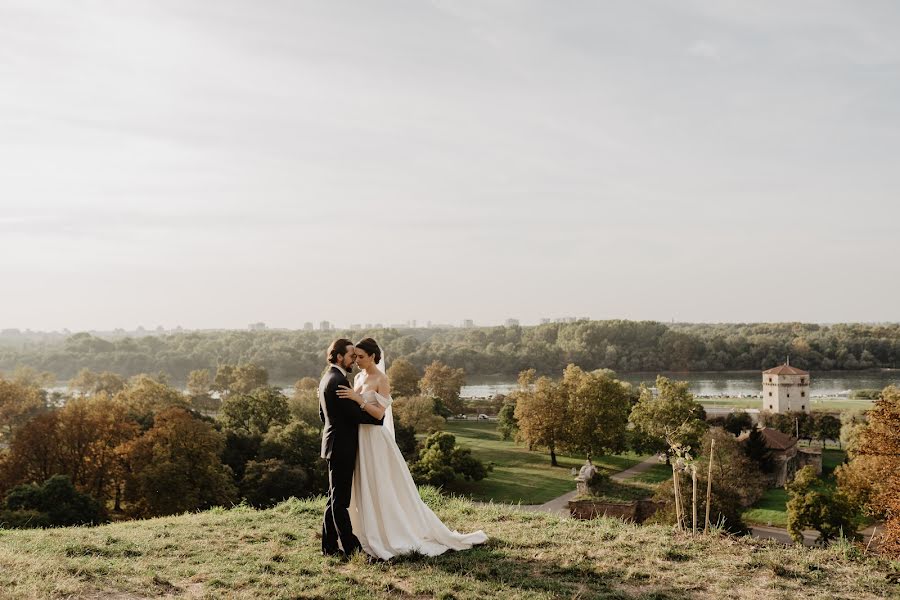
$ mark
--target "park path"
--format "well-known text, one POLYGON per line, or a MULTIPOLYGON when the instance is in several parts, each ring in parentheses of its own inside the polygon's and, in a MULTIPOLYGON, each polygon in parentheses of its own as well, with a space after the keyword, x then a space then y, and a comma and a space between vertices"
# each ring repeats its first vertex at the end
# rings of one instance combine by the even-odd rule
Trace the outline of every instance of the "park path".
MULTIPOLYGON (((569 517, 568 502, 575 497, 576 491, 569 492, 540 505, 518 505, 519 509, 529 512, 544 512, 556 514, 562 517, 569 517)), ((610 476, 611 479, 618 481, 626 480, 647 471, 660 462, 656 456, 653 456, 624 470, 610 476)))

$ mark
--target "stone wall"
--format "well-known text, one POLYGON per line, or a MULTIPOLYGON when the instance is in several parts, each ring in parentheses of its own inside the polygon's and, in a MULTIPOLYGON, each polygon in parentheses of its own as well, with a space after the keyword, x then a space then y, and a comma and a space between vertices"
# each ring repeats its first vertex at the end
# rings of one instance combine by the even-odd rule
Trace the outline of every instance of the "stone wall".
POLYGON ((587 520, 602 516, 613 517, 628 521, 641 523, 654 514, 662 504, 645 499, 627 503, 617 503, 601 502, 593 500, 574 500, 567 503, 572 518, 587 520))

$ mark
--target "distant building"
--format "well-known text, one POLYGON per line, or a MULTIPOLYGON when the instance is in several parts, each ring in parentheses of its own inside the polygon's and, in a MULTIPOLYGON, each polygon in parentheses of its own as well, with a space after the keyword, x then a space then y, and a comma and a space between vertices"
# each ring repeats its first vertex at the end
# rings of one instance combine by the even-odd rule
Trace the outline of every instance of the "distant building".
POLYGON ((332 329, 332 327, 329 321, 321 321, 319 324, 319 329, 322 331, 328 331, 332 329))
POLYGON ((351 330, 357 331, 361 329, 361 324, 351 324, 350 327, 351 330))
MULTIPOLYGON (((770 486, 781 487, 793 480, 796 472, 805 466, 812 465, 818 474, 822 474, 822 451, 814 448, 799 448, 797 439, 772 428, 764 427, 760 431, 767 447, 771 452, 775 468, 770 476, 770 486)), ((738 438, 738 442, 743 442, 749 437, 750 431, 741 434, 738 438)))
POLYGON ((540 324, 548 324, 552 323, 552 319, 548 318, 541 318, 540 320, 540 324))
POLYGON ((248 325, 248 329, 251 331, 261 331, 266 329, 267 328, 265 323, 263 322, 255 322, 257 323, 252 323, 248 325))
POLYGON ((519 319, 509 318, 505 320, 505 326, 508 327, 518 327, 520 324, 519 319))
POLYGON ((803 370, 790 366, 789 361, 782 365, 762 372, 763 399, 762 410, 774 413, 797 412, 810 413, 810 399, 809 395, 810 383, 810 374, 803 370))
POLYGON ((311 331, 315 328, 312 322, 305 322, 303 328, 306 331, 311 331))
POLYGON ((475 325, 473 320, 469 319, 466 319, 462 321, 462 327, 465 328, 473 328, 475 325))

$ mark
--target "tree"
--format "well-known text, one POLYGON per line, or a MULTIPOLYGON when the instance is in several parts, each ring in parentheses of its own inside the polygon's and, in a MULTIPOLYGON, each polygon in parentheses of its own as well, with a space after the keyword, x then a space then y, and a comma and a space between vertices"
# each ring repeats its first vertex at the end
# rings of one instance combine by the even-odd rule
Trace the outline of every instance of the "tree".
POLYGON ((123 473, 118 448, 138 434, 138 425, 128 417, 126 407, 110 398, 103 392, 92 397, 72 399, 59 411, 43 414, 29 422, 18 431, 9 449, 10 459, 7 464, 14 469, 3 478, 9 482, 24 482, 45 481, 54 475, 65 474, 78 490, 103 502, 114 495, 118 503, 118 492, 123 473))
POLYGON ((39 388, 0 378, 0 446, 12 438, 15 431, 46 408, 39 388))
POLYGON ((599 371, 586 373, 575 365, 569 365, 564 372, 560 387, 562 392, 566 397, 568 417, 565 426, 563 446, 573 452, 584 454, 589 458, 609 452, 614 453, 624 451, 626 447, 626 432, 631 404, 626 388, 609 372, 599 371))
POLYGON ((823 448, 827 440, 839 441, 841 430, 841 422, 839 418, 829 414, 823 414, 815 417, 814 422, 814 435, 822 442, 823 448))
POLYGON ((253 393, 234 393, 230 395, 223 401, 219 418, 225 427, 233 429, 242 429, 246 431, 264 434, 272 425, 285 424, 290 420, 290 411, 286 396, 276 387, 257 388, 253 393))
POLYGON ((890 386, 883 390, 882 394, 868 414, 868 422, 860 430, 850 463, 840 466, 836 472, 839 490, 847 496, 852 505, 862 506, 873 517, 886 519, 881 548, 889 554, 900 557, 900 387, 890 386))
POLYGON ((846 450, 848 459, 855 455, 861 433, 865 430, 866 424, 866 419, 865 412, 860 410, 842 411, 840 418, 841 426, 839 441, 841 447, 846 450))
POLYGON ((769 474, 774 471, 775 465, 772 452, 768 447, 759 427, 755 426, 751 428, 747 438, 743 442, 743 449, 744 453, 759 469, 762 473, 769 474))
POLYGON ((518 423, 515 417, 516 402, 515 398, 508 398, 506 402, 502 405, 498 414, 498 423, 497 430, 503 440, 509 440, 514 438, 518 431, 518 423))
POLYGON ((66 475, 56 475, 39 484, 23 484, 12 489, 5 498, 5 506, 13 520, 17 520, 15 513, 20 512, 40 515, 38 522, 50 526, 68 526, 88 524, 98 524, 106 520, 105 513, 101 504, 89 495, 79 492, 66 475))
POLYGON ((268 373, 266 369, 260 366, 253 364, 232 365, 228 364, 222 364, 217 367, 216 374, 210 387, 211 390, 217 392, 224 402, 231 394, 250 394, 258 388, 268 386, 268 373))
POLYGON ((460 398, 461 388, 465 381, 465 373, 463 369, 459 368, 454 369, 438 361, 434 361, 426 367, 424 374, 418 384, 422 395, 438 398, 454 414, 463 412, 463 405, 460 398))
POLYGON ((724 418, 723 428, 729 432, 736 436, 740 435, 743 431, 753 429, 753 419, 746 411, 738 411, 736 412, 730 413, 724 418))
POLYGON ((187 383, 187 390, 189 395, 193 397, 194 396, 209 394, 212 384, 210 372, 208 369, 201 369, 197 370, 193 370, 189 373, 187 383))
POLYGON ((230 469, 221 462, 225 438, 208 423, 194 417, 181 407, 170 407, 157 414, 152 428, 122 448, 128 469, 125 485, 125 497, 133 514, 137 516, 160 516, 230 504, 236 500, 237 495, 230 469))
POLYGON ((273 425, 263 437, 259 450, 259 459, 279 459, 290 465, 303 467, 306 473, 305 487, 293 491, 292 496, 301 497, 327 492, 328 476, 326 463, 320 459, 321 443, 321 427, 294 420, 286 425, 273 425))
POLYGON ((127 407, 129 416, 138 422, 145 428, 149 428, 156 413, 171 407, 188 408, 188 400, 180 391, 145 374, 141 374, 131 379, 123 390, 115 394, 115 400, 127 407))
POLYGON ((671 445, 666 441, 667 437, 683 446, 696 447, 708 426, 702 418, 702 407, 695 402, 686 381, 672 381, 662 376, 658 376, 656 382, 657 394, 645 386, 641 386, 639 399, 632 409, 629 420, 637 431, 644 447, 635 449, 654 452, 665 452, 669 455, 671 445))
POLYGON ((489 469, 479 460, 472 456, 471 450, 462 448, 456 444, 455 436, 446 432, 436 432, 426 438, 420 451, 418 461, 413 464, 410 469, 413 477, 418 484, 427 484, 444 487, 460 477, 466 480, 478 481, 486 477, 489 469))
POLYGON ((416 457, 418 453, 418 443, 416 437, 416 432, 414 428, 401 422, 395 422, 395 440, 404 458, 408 462, 413 461, 416 457))
POLYGON ((520 392, 517 399, 514 415, 519 427, 518 439, 527 443, 529 450, 539 446, 548 448, 552 466, 558 466, 556 450, 564 445, 567 423, 568 398, 562 387, 547 377, 541 377, 536 380, 532 389, 526 392, 520 392))
POLYGON ((310 424, 315 424, 320 422, 319 410, 318 383, 311 378, 303 378, 312 382, 314 386, 310 387, 307 381, 301 380, 295 383, 292 395, 288 402, 291 415, 296 419, 301 420, 310 424))
POLYGON ((242 496, 253 506, 263 508, 270 507, 290 497, 297 497, 301 498, 307 495, 309 487, 309 477, 306 469, 302 466, 288 463, 279 459, 267 459, 262 461, 251 461, 247 463, 245 473, 240 486, 242 496))
POLYGON ((435 413, 435 400, 429 397, 419 396, 399 397, 392 403, 392 410, 397 422, 411 428, 417 433, 427 433, 442 429, 445 423, 445 419, 435 413))
MULTIPOLYGON (((748 529, 742 520, 742 513, 759 499, 765 491, 765 484, 756 465, 745 454, 740 444, 734 436, 720 428, 711 428, 705 432, 702 439, 697 445, 697 457, 693 464, 697 471, 699 489, 706 490, 709 467, 711 442, 715 440, 714 448, 710 510, 710 520, 712 524, 720 523, 728 532, 741 533, 748 529)), ((671 503, 674 496, 672 479, 659 485, 655 498, 659 501, 671 503)), ((654 520, 658 522, 675 523, 674 508, 668 505, 654 520)), ((688 486, 681 486, 681 501, 683 506, 690 506, 692 493, 688 486)), ((702 513, 706 512, 705 494, 698 498, 698 510, 702 513)))
POLYGON ((820 532, 820 542, 827 542, 841 536, 851 539, 858 537, 854 513, 851 504, 840 491, 829 493, 820 489, 820 481, 813 467, 808 465, 797 472, 793 481, 784 486, 790 498, 787 503, 788 519, 788 531, 795 542, 802 543, 803 539, 802 530, 810 528, 820 532))
POLYGON ((85 368, 80 371, 74 378, 69 381, 69 388, 75 390, 83 396, 91 395, 103 392, 113 395, 121 391, 126 387, 126 383, 125 379, 116 373, 108 372, 97 373, 85 368))
POLYGON ((421 377, 419 371, 412 363, 402 357, 392 361, 391 366, 386 370, 390 381, 392 393, 395 398, 400 397, 407 397, 415 395, 419 392, 419 384, 421 377))

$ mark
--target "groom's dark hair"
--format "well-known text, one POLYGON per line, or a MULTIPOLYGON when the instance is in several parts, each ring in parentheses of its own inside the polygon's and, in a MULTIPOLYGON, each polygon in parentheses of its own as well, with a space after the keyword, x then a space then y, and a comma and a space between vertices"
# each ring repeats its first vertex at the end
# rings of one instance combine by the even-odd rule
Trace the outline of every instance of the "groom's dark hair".
POLYGON ((327 351, 328 362, 332 364, 336 364, 338 359, 336 358, 340 355, 345 355, 348 346, 352 346, 353 344, 350 340, 341 338, 332 342, 327 351))

